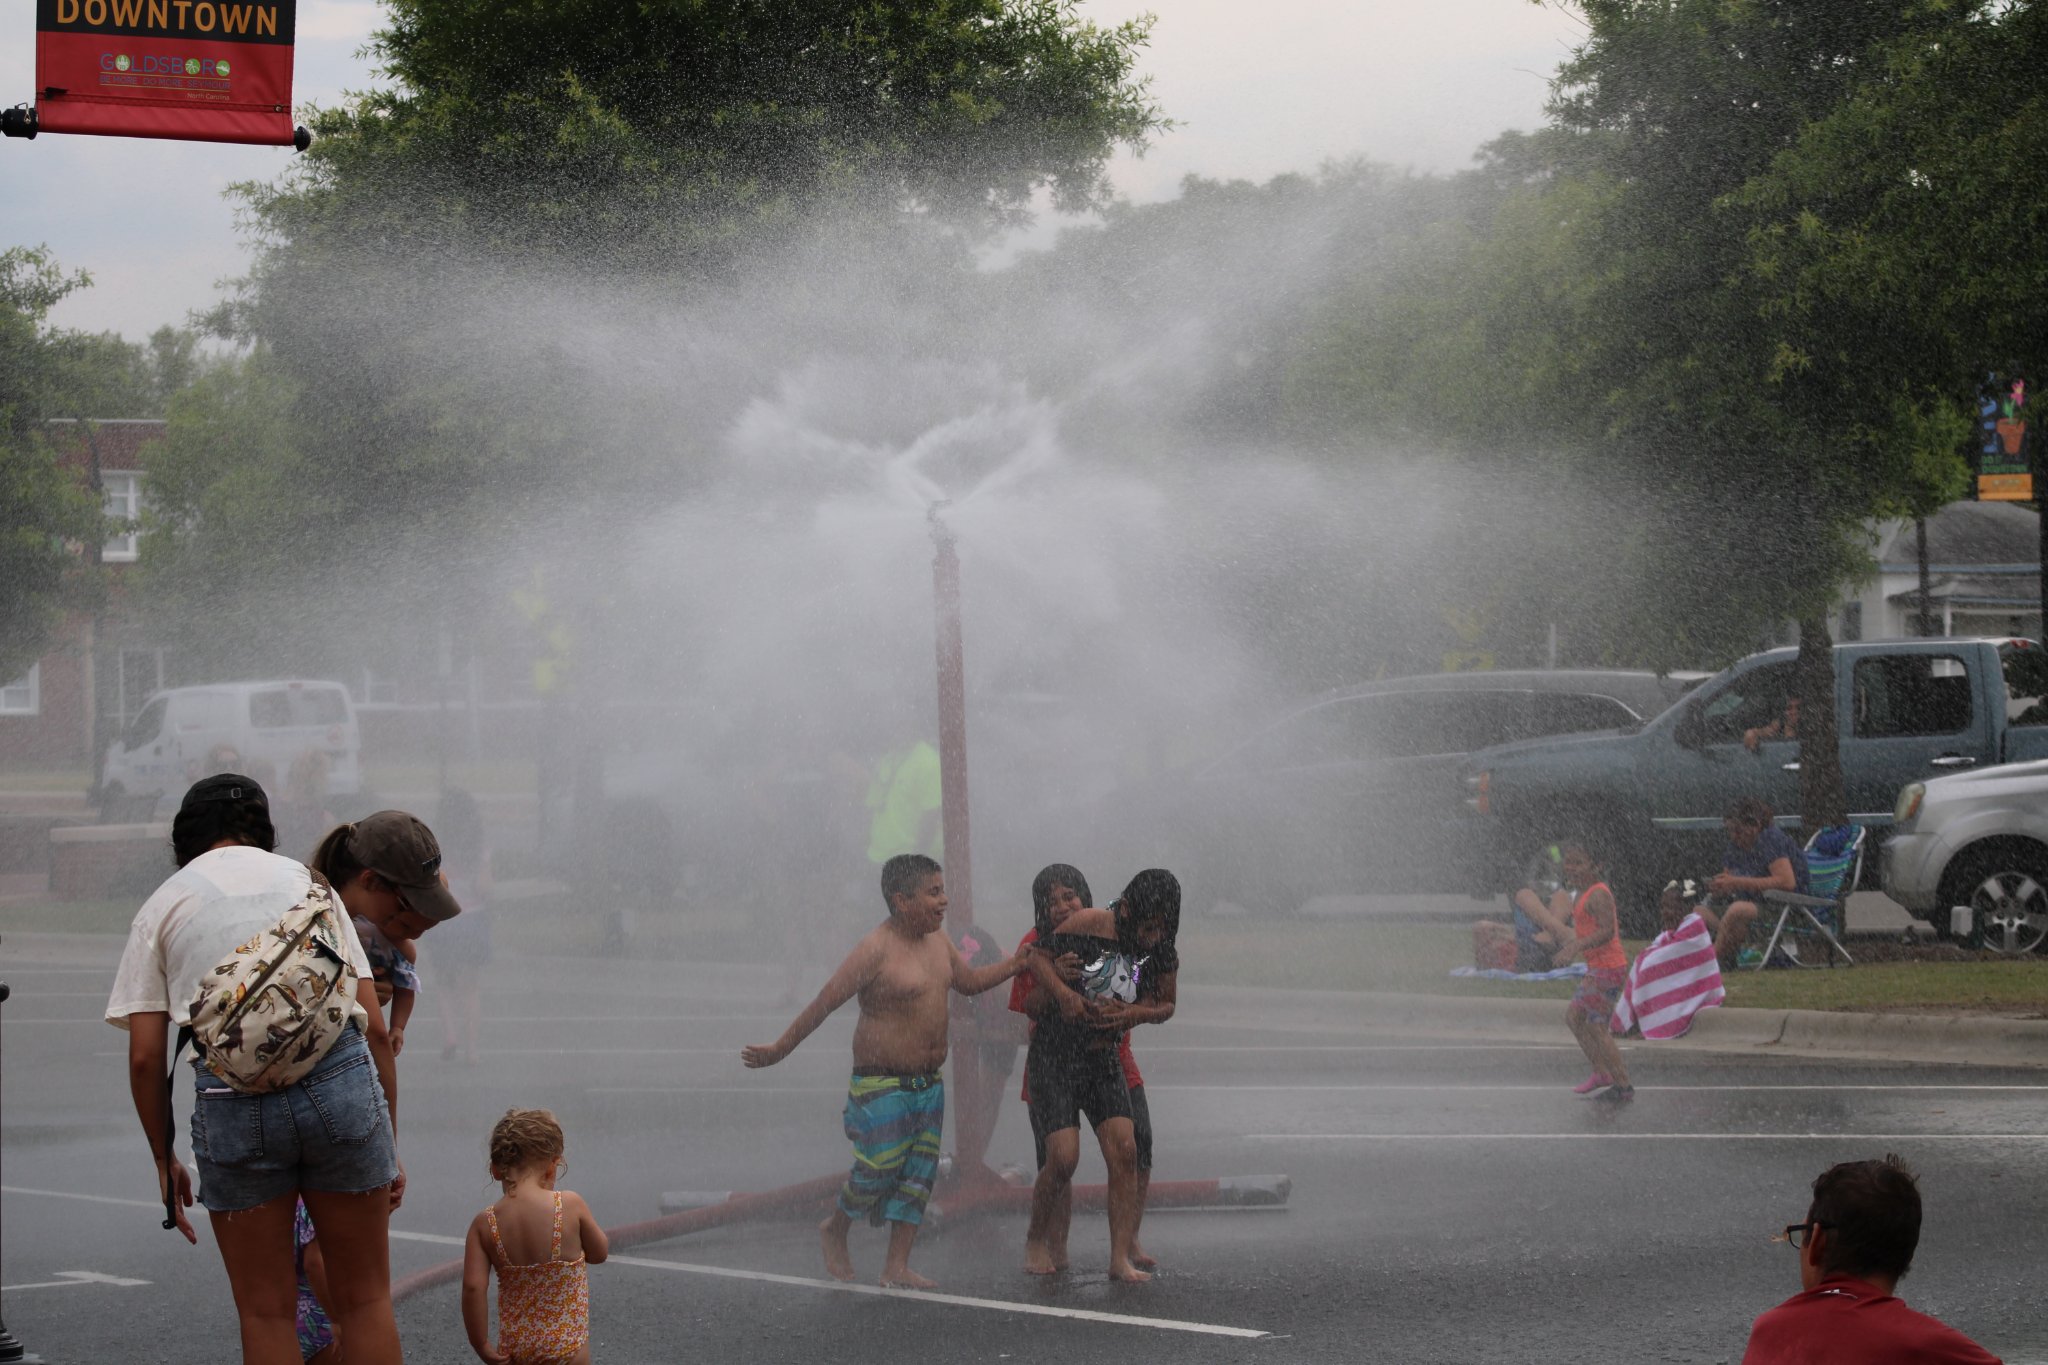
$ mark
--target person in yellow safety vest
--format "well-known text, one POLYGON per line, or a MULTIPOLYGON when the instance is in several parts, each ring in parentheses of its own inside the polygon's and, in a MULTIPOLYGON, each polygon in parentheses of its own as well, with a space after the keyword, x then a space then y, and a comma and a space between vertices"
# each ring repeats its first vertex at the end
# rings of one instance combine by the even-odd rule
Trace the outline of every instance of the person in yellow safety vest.
POLYGON ((940 755, 932 743, 919 739, 884 756, 877 766, 865 800, 871 817, 868 857, 876 867, 900 853, 921 853, 943 862, 944 853, 941 814, 943 788, 940 755))

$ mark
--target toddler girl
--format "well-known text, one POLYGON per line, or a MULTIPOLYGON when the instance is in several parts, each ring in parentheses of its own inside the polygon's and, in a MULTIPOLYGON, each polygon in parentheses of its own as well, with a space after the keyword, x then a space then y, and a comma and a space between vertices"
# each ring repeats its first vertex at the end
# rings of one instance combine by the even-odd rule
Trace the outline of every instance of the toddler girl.
POLYGON ((609 1252, 605 1235, 580 1195, 555 1188, 565 1149, 564 1133, 550 1111, 513 1108, 495 1125, 488 1145, 491 1176, 501 1182, 504 1197, 474 1219, 465 1242, 462 1294, 463 1321, 477 1356, 490 1365, 589 1365, 587 1264, 603 1263, 609 1252), (499 1280, 499 1341, 493 1346, 487 1331, 487 1287, 492 1266, 499 1280))

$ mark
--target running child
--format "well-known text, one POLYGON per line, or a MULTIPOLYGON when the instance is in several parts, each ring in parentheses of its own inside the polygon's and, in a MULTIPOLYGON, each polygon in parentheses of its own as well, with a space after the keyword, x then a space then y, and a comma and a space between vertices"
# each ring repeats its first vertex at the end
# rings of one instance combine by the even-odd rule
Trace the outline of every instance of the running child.
POLYGON ((890 1238, 880 1282, 885 1287, 933 1288, 934 1282, 909 1270, 908 1260, 937 1172, 945 1089, 939 1072, 948 1051, 948 990, 975 996, 1011 978, 1023 963, 1023 953, 983 968, 971 968, 942 928, 948 902, 939 863, 919 853, 892 856, 882 867, 881 888, 889 917, 860 941, 819 993, 773 1044, 744 1046, 741 1059, 751 1069, 781 1062, 835 1010, 857 996, 860 1014, 853 1038, 853 1068, 843 1126, 855 1149, 852 1170, 820 1232, 826 1270, 838 1281, 855 1278, 847 1239, 854 1218, 890 1224, 890 1238))
POLYGON ((608 1258, 608 1240, 581 1196, 555 1187, 564 1163, 565 1135, 552 1113, 543 1109, 511 1109, 494 1125, 488 1147, 491 1176, 501 1182, 503 1197, 474 1218, 465 1241, 461 1298, 464 1324, 472 1349, 487 1365, 590 1365, 587 1266, 608 1258), (492 1268, 498 1276, 499 1340, 493 1345, 488 1334, 488 1285, 492 1268))
POLYGON ((1574 1089, 1580 1095, 1594 1094, 1597 1101, 1621 1105, 1633 1100, 1634 1090, 1610 1029, 1610 1018, 1626 981, 1629 960, 1619 938, 1617 908, 1611 890, 1600 878, 1599 867, 1584 841, 1573 841, 1562 844, 1562 871, 1566 883, 1576 894, 1571 913, 1573 937, 1559 946, 1553 958, 1559 967, 1581 958, 1587 967, 1566 1011, 1566 1022, 1592 1066, 1592 1074, 1574 1089))

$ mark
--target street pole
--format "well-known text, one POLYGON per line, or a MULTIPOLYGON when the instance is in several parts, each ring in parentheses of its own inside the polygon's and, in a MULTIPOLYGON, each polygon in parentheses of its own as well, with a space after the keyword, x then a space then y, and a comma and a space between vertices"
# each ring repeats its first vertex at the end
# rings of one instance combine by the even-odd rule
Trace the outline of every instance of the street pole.
POLYGON ((2039 593, 2042 616, 2039 636, 2048 637, 2048 441, 2044 441, 2039 431, 2027 430, 2022 438, 2027 444, 2031 453, 2032 487, 2037 514, 2038 554, 2041 570, 2039 593))
MULTIPOLYGON (((946 930, 956 943, 974 927, 964 686, 964 657, 959 562, 955 540, 941 515, 944 502, 934 503, 927 511, 935 549, 933 568, 938 713, 942 788, 941 809, 948 902, 946 930)), ((981 1036, 972 999, 956 998, 949 1025, 949 1063, 953 1072, 954 1176, 964 1182, 994 1178, 983 1161, 992 1136, 991 1107, 984 1089, 1001 1081, 982 1073, 980 1049, 981 1036)))
POLYGON ((943 502, 933 504, 927 513, 935 546, 934 574, 937 687, 942 791, 941 820, 947 867, 946 880, 948 899, 947 928, 955 937, 973 926, 972 891, 960 577, 960 567, 954 538, 941 517, 943 502))
MULTIPOLYGON (((33 1359, 26 1355, 25 1347, 6 1328, 4 1322, 4 1309, 0 1309, 0 1362, 23 1362, 33 1359)), ((0 982, 0 1003, 4 1003, 11 993, 9 988, 4 982, 0 982)), ((4 1274, 0 1274, 0 1279, 4 1279, 4 1274)))

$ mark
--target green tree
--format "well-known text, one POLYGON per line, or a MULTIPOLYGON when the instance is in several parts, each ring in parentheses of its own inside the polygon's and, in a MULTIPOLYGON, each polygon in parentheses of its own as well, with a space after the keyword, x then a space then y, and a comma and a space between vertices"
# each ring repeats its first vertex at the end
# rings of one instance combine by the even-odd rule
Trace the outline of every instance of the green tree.
POLYGON ((303 178, 255 203, 268 228, 303 244, 329 230, 410 233, 405 248, 421 253, 488 251, 500 258, 600 263, 604 268, 700 274, 726 267, 824 207, 927 213, 976 235, 1019 219, 1040 186, 1068 210, 1101 202, 1106 157, 1117 144, 1138 145, 1162 122, 1134 68, 1150 19, 1105 29, 1079 19, 1074 0, 797 0, 766 6, 743 0, 559 0, 510 8, 480 0, 397 0, 371 48, 396 84, 319 115, 303 178))
MULTIPOLYGON (((1545 536, 1564 561, 1584 564, 1563 605, 1593 622, 1605 661, 1677 665, 1743 653, 1788 615, 1799 620, 1807 680, 1803 806, 1809 822, 1840 817, 1842 800, 1834 749, 1826 610, 1842 583, 1868 566, 1860 527, 1949 485, 1953 464, 1923 387, 1900 372, 1851 392, 1800 359, 1785 332, 1786 311, 1755 266, 1756 217, 1742 199, 1814 125, 1836 115, 1920 22, 1918 5, 1889 0, 1818 6, 1792 0, 1584 0, 1587 39, 1557 74, 1548 129, 1497 143, 1474 177, 1491 212, 1445 233, 1361 326, 1381 342, 1340 348, 1354 372, 1323 376, 1321 388, 1385 423, 1411 423, 1431 412, 1451 445, 1517 451, 1577 497, 1574 537, 1545 536), (1463 385, 1465 402, 1442 401, 1451 383, 1463 385), (1403 354, 1402 336, 1427 339, 1403 354)), ((1825 338, 1836 349, 1858 344, 1844 328, 1825 338)))
POLYGON ((1070 0, 557 0, 509 8, 473 0, 398 0, 372 46, 394 83, 317 116, 313 148, 279 184, 244 187, 261 250, 246 289, 213 323, 266 348, 261 370, 290 393, 287 438, 299 455, 297 498, 322 509, 333 535, 298 545, 304 573, 332 582, 364 572, 357 536, 375 538, 381 561, 435 584, 474 528, 555 517, 566 497, 643 505, 653 485, 684 496, 700 476, 720 414, 652 412, 617 400, 557 311, 580 312, 585 290, 633 308, 712 292, 745 274, 776 290, 819 280, 917 280, 926 292, 973 279, 972 245, 1022 216, 1040 191, 1068 209, 1102 201, 1107 158, 1163 124, 1134 67, 1150 20, 1103 28, 1082 21, 1070 0))
POLYGON ((45 249, 15 247, 0 252, 0 678, 15 678, 42 653, 64 609, 88 601, 98 585, 89 562, 76 551, 77 544, 94 544, 104 533, 104 517, 84 482, 60 465, 46 435, 46 419, 70 413, 80 376, 73 335, 47 326, 48 311, 68 294, 90 283, 83 273, 66 274, 45 249))
POLYGON ((1831 398, 1847 425, 1898 447, 1912 474, 1899 482, 1899 514, 1922 514, 1963 493, 1967 476, 1957 456, 1986 373, 2048 377, 2048 331, 2039 324, 2048 304, 2048 192, 2033 168, 2048 154, 2048 97, 2037 76, 2048 56, 2048 8, 2037 1, 1978 2, 1916 7, 1912 28, 1885 44, 1846 99, 1814 122, 1734 199, 1750 225, 1749 256, 1784 369, 1831 398))

